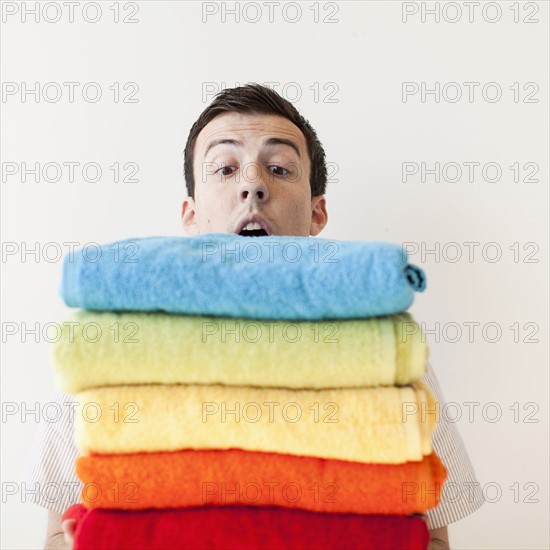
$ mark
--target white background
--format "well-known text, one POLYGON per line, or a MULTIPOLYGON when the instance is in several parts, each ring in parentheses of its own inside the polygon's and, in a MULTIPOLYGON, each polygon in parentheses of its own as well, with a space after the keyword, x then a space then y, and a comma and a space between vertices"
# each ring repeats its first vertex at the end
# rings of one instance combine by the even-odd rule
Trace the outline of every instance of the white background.
MULTIPOLYGON (((293 24, 282 18, 282 2, 270 23, 264 4, 259 23, 246 22, 256 15, 252 7, 235 23, 235 16, 216 14, 202 21, 201 2, 139 2, 138 23, 114 23, 113 2, 101 2, 102 16, 95 24, 84 21, 81 7, 76 7, 72 24, 65 6, 60 22, 35 21, 34 16, 9 15, 4 1, 2 33, 2 80, 20 86, 18 94, 2 96, 2 159, 3 163, 98 162, 104 175, 96 184, 84 182, 79 168, 72 184, 65 175, 57 182, 22 180, 19 173, 2 180, 2 242, 43 250, 45 243, 100 242, 147 235, 183 235, 179 215, 185 191, 182 154, 190 127, 213 96, 203 97, 204 90, 249 82, 270 83, 289 100, 302 93, 295 105, 316 129, 330 161, 339 167, 327 189, 329 222, 321 238, 383 240, 441 249, 439 256, 413 253, 410 260, 426 269, 429 289, 418 296, 411 312, 430 331, 431 359, 448 402, 462 406, 462 417, 457 423, 480 481, 493 501, 449 528, 452 548, 548 548, 548 89, 548 2, 517 4, 520 22, 514 23, 513 2, 496 3, 483 14, 479 5, 470 23, 466 5, 459 3, 463 17, 451 24, 457 12, 447 7, 438 24, 430 14, 422 23, 421 9, 434 7, 434 2, 413 4, 419 11, 404 22, 402 1, 319 3, 320 22, 314 22, 313 2, 301 2, 301 15, 293 24), (402 182, 402 162, 457 163, 464 168, 458 183, 415 175, 402 182), (439 84, 477 82, 472 103, 463 84, 463 98, 456 103, 450 86, 436 103, 433 95, 402 98, 402 82, 439 84), (73 104, 68 101, 68 87, 57 103, 20 95, 22 83, 79 82, 73 104), (479 166, 471 183, 464 162, 497 163, 503 171, 499 182, 485 181, 479 166), (139 84, 138 103, 114 102, 111 85, 132 82, 139 84), (109 165, 138 163, 137 183, 115 183, 109 165), (537 163, 536 182, 515 182, 510 167, 517 162, 525 179, 524 163, 537 163), (82 99, 83 84, 97 81, 104 94, 95 104, 82 99), (481 94, 484 84, 495 81, 502 89, 502 99, 491 103, 481 94), (493 423, 481 408, 494 401, 503 413, 501 419, 493 423), (486 323, 498 323, 502 331, 499 342, 489 342, 495 331, 480 332, 486 323), (531 88, 522 89, 529 82, 537 83, 536 103, 523 102, 531 88), (464 402, 480 402, 471 423, 464 402), (480 323, 471 343, 466 323, 480 323), (466 242, 479 243, 470 262, 466 242), (509 87, 519 82, 519 102, 509 87), (535 423, 523 422, 536 407, 535 423), (536 494, 524 489, 526 483, 536 483, 536 494), (514 341, 513 323, 519 323, 518 343, 514 341), (454 344, 456 323, 464 330, 454 344), (490 262, 499 246, 503 257, 490 262), (333 102, 324 101, 334 89, 333 102), (496 500, 495 485, 503 492, 496 500), (509 489, 517 482, 518 494, 509 489)), ((2 322, 41 323, 63 320, 69 312, 58 296, 61 263, 19 254, 2 258, 2 322)), ((48 341, 4 335, 1 376, 2 400, 28 407, 46 403, 53 383, 48 341)), ((46 532, 46 510, 2 493, 2 548, 42 548, 46 532)), ((38 427, 32 414, 2 418, 2 482, 18 482, 38 427)), ((130 15, 131 5, 120 3, 120 18, 130 15)), ((286 18, 295 18, 296 10, 290 7, 286 18)), ((55 18, 55 6, 45 17, 55 18)))

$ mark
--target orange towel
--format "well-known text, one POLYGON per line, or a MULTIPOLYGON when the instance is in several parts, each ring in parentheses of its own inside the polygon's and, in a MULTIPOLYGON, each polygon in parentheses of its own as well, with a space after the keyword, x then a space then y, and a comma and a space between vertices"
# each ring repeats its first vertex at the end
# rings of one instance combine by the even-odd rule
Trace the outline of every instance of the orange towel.
POLYGON ((409 462, 402 464, 373 464, 272 453, 231 450, 184 450, 180 451, 124 454, 100 454, 78 457, 76 464, 77 474, 83 482, 82 503, 88 508, 111 508, 134 510, 150 508, 169 508, 220 505, 274 506, 330 513, 386 514, 405 515, 421 513, 437 505, 447 472, 437 455, 432 453, 419 462, 409 462))

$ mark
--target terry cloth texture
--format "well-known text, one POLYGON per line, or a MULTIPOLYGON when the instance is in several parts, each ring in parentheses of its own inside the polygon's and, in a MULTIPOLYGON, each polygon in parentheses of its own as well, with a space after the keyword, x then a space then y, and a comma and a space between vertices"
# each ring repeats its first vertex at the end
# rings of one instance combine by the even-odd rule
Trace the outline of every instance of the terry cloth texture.
MULTIPOLYGON (((47 422, 42 418, 33 446, 20 482, 22 487, 26 488, 28 501, 57 513, 62 514, 70 505, 81 502, 81 494, 84 484, 76 475, 75 466, 79 454, 73 440, 74 424, 73 396, 54 389, 49 395, 49 399, 61 413, 56 422, 47 422), (40 490, 51 486, 59 488, 54 499, 47 490, 40 490)), ((455 423, 451 422, 445 415, 440 414, 436 428, 432 435, 432 443, 434 450, 445 466, 448 472, 448 476, 443 486, 441 499, 436 507, 428 510, 426 514, 431 530, 459 521, 478 510, 485 500, 481 489, 482 485, 478 479, 466 448, 455 423), (457 492, 456 487, 465 489, 457 492)), ((423 379, 429 386, 440 405, 441 410, 447 401, 431 364, 428 361, 426 374, 423 379)), ((128 495, 128 490, 120 486, 121 495, 128 495)))
POLYGON ((90 510, 81 515, 83 506, 76 505, 65 512, 63 519, 77 518, 73 550, 165 550, 169 549, 194 550, 212 549, 237 550, 277 549, 304 550, 426 550, 429 542, 429 534, 427 526, 423 519, 417 516, 387 516, 344 514, 326 514, 272 507, 208 507, 185 509, 134 511, 106 510, 90 510))
POLYGON ((331 513, 384 514, 405 515, 422 514, 438 504, 442 486, 447 474, 445 467, 434 452, 421 461, 398 464, 372 464, 233 449, 229 450, 184 451, 85 456, 78 459, 76 465, 77 474, 84 483, 81 502, 88 508, 132 509, 197 507, 207 505, 228 505, 275 506, 331 513))
POLYGON ((253 321, 249 319, 143 313, 88 312, 80 310, 63 324, 61 336, 53 346, 52 360, 56 375, 56 385, 65 392, 72 393, 95 387, 134 384, 216 384, 307 389, 388 385, 405 385, 420 379, 424 375, 428 349, 421 328, 407 313, 375 318, 356 320, 281 322, 253 321))
POLYGON ((100 454, 167 451, 190 449, 226 449, 233 448, 364 462, 397 464, 409 461, 418 461, 432 452, 430 436, 436 425, 434 398, 429 388, 421 382, 415 382, 412 386, 323 390, 295 390, 213 385, 139 385, 96 388, 77 393, 74 400, 79 403, 75 411, 75 443, 81 454, 100 454))
POLYGON ((425 275, 421 269, 409 264, 404 250, 396 244, 371 241, 337 241, 308 237, 262 237, 254 239, 233 234, 210 233, 191 237, 156 237, 129 239, 103 245, 90 251, 88 247, 65 256, 61 294, 67 305, 92 310, 123 311, 163 311, 173 313, 255 318, 309 320, 332 318, 361 318, 386 315, 406 311, 413 302, 414 292, 425 289, 425 275))

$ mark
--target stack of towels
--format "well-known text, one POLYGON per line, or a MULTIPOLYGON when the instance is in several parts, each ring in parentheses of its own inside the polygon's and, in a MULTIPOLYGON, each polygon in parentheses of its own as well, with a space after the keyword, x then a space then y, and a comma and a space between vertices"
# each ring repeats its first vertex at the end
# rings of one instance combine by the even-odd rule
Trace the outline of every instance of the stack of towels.
POLYGON ((79 252, 65 259, 61 293, 67 305, 81 309, 63 324, 63 333, 52 352, 58 388, 76 397, 75 442, 80 454, 75 469, 84 486, 80 502, 65 513, 64 518, 76 518, 75 550, 196 548, 229 549, 275 548, 308 549, 427 549, 429 536, 422 514, 437 504, 447 471, 431 447, 430 436, 435 427, 433 394, 422 382, 428 350, 419 326, 406 311, 426 284, 422 270, 409 264, 400 246, 381 242, 337 241, 304 237, 250 237, 215 233, 192 237, 148 237, 107 244, 92 253, 79 252))

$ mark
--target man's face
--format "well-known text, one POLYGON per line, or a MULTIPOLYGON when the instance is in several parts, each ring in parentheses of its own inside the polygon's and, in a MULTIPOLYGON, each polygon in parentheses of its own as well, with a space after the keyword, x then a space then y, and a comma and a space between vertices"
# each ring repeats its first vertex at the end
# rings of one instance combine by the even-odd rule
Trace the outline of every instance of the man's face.
POLYGON ((256 228, 256 233, 252 232, 251 236, 264 234, 298 236, 316 236, 327 223, 326 202, 324 196, 311 197, 310 179, 310 163, 305 138, 299 128, 285 118, 275 115, 232 113, 220 114, 202 129, 195 144, 194 157, 195 198, 187 197, 182 205, 182 220, 186 233, 193 235, 204 233, 241 233, 252 217, 262 229, 258 231, 258 225, 248 225, 249 229, 256 228))

